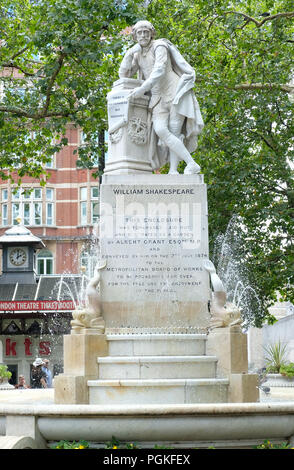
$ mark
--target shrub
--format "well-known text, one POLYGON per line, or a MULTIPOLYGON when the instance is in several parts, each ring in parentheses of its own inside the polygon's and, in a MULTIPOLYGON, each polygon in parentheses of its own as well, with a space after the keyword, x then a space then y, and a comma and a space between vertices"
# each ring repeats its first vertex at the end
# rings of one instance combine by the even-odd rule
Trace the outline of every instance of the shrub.
POLYGON ((76 442, 75 441, 71 442, 64 440, 61 441, 56 444, 56 445, 51 448, 54 449, 88 449, 89 447, 89 446, 88 442, 84 441, 80 441, 76 442))
POLYGON ((290 364, 285 364, 281 365, 280 369, 280 373, 284 376, 291 378, 294 377, 294 363, 288 363, 290 364))
POLYGON ((263 443, 258 445, 253 448, 258 449, 289 449, 289 444, 286 443, 288 442, 283 442, 279 444, 272 444, 269 440, 265 440, 263 443))
POLYGON ((6 378, 6 376, 9 380, 10 379, 12 375, 10 371, 8 371, 8 369, 6 365, 1 365, 0 363, 0 378, 6 378))

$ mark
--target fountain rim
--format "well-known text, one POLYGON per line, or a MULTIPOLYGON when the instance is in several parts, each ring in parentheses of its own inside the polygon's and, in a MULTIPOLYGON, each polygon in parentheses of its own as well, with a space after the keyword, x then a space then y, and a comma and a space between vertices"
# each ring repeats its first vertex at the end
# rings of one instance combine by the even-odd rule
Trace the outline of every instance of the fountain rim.
POLYGON ((74 416, 78 417, 97 416, 116 416, 120 415, 129 416, 133 415, 148 416, 156 415, 156 416, 179 415, 235 415, 278 414, 294 414, 294 403, 284 402, 276 403, 222 403, 200 404, 150 405, 106 405, 69 404, 30 405, 18 404, 12 405, 13 404, 0 405, 0 416, 7 415, 27 415, 48 416, 74 416))

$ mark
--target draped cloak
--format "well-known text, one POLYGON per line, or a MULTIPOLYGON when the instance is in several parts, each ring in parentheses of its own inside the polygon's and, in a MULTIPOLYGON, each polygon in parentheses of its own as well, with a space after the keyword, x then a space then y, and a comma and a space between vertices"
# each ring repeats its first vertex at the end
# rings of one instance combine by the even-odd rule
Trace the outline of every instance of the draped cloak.
MULTIPOLYGON (((197 99, 193 91, 193 87, 195 82, 195 71, 183 57, 177 48, 171 42, 166 39, 154 40, 154 52, 157 46, 163 46, 167 48, 170 55, 172 67, 174 71, 180 78, 178 82, 174 98, 172 103, 177 113, 185 117, 182 133, 184 136, 184 145, 190 153, 196 150, 197 146, 197 139, 203 128, 204 124, 197 99)), ((161 143, 155 133, 151 121, 149 146, 150 144, 150 158, 153 170, 160 168, 169 161, 169 149, 161 143)))

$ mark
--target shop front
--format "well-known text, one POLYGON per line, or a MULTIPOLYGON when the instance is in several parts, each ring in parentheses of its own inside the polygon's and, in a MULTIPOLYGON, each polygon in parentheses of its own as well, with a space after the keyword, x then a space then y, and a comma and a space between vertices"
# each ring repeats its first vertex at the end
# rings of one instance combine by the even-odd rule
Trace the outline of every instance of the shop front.
POLYGON ((27 385, 30 385, 31 367, 36 357, 49 360, 49 366, 54 377, 63 371, 63 335, 70 333, 70 321, 72 317, 71 313, 74 308, 74 303, 69 300, 65 301, 16 301, 0 301, 0 340, 3 346, 3 363, 5 363, 12 374, 10 383, 14 385, 17 383, 19 375, 24 375, 26 380, 27 385), (42 306, 47 309, 42 311, 42 306))

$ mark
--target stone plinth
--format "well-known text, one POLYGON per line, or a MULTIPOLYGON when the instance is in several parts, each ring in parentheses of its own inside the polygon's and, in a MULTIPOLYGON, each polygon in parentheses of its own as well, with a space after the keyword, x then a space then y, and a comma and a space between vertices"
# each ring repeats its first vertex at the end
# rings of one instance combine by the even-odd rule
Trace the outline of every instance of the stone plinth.
POLYGON ((87 380, 96 378, 98 374, 98 370, 97 357, 107 356, 108 350, 107 342, 105 335, 92 334, 75 334, 64 336, 64 373, 54 378, 55 396, 55 403, 60 404, 70 403, 74 404, 81 403, 89 403, 88 393, 87 380))
POLYGON ((228 377, 230 382, 228 394, 228 402, 254 402, 258 401, 259 394, 258 387, 258 374, 248 374, 248 363, 247 340, 247 335, 242 332, 239 326, 233 327, 217 328, 209 333, 207 343, 207 354, 214 354, 218 359, 218 374, 224 377, 228 377))
POLYGON ((235 327, 217 328, 211 331, 208 336, 207 345, 207 353, 216 355, 218 358, 218 371, 220 375, 227 376, 230 374, 244 373, 248 373, 247 343, 247 335, 243 334, 239 326, 235 327))
POLYGON ((231 374, 229 379, 230 383, 228 391, 228 399, 229 403, 244 403, 257 402, 259 399, 258 378, 258 374, 252 374, 244 373, 242 374, 231 374))
POLYGON ((209 275, 203 267, 203 262, 208 256, 207 195, 202 175, 159 175, 104 175, 101 186, 100 215, 100 237, 101 257, 108 262, 101 275, 101 295, 103 316, 108 329, 135 328, 164 329, 177 332, 179 328, 206 329, 209 321, 208 304, 210 297, 209 275))
POLYGON ((153 173, 149 157, 148 145, 149 137, 148 112, 148 105, 149 99, 146 95, 141 98, 128 100, 128 96, 131 91, 142 84, 141 80, 123 78, 118 80, 114 83, 113 88, 107 97, 108 103, 108 121, 109 127, 108 156, 105 167, 104 174, 111 174, 153 173))

